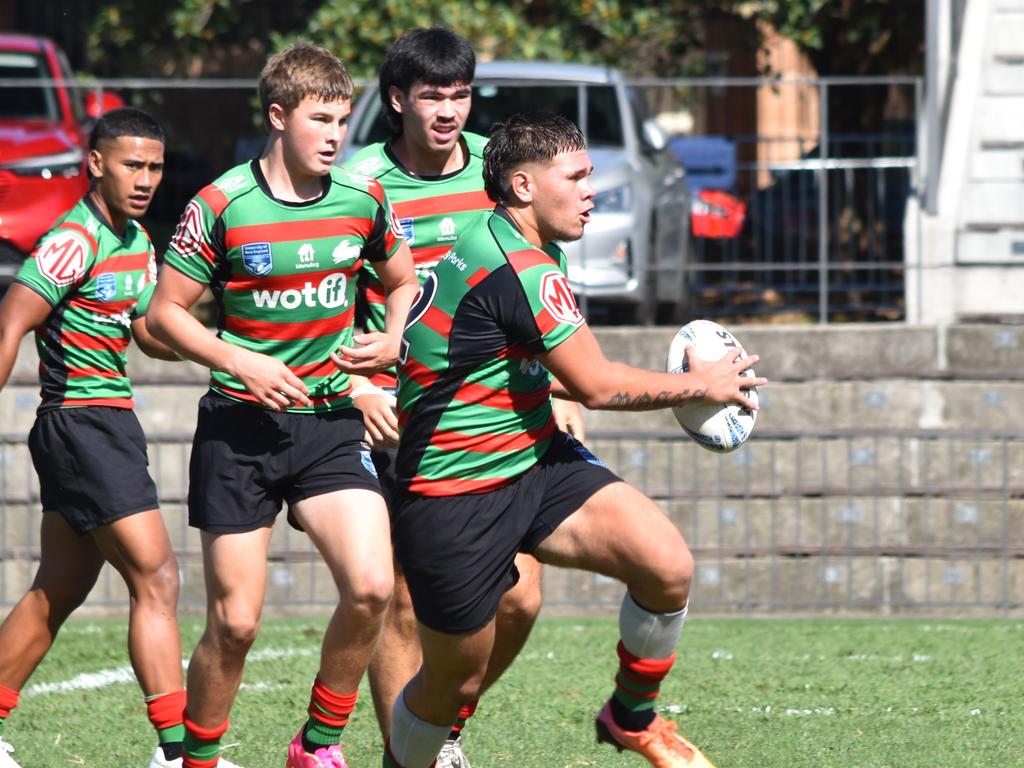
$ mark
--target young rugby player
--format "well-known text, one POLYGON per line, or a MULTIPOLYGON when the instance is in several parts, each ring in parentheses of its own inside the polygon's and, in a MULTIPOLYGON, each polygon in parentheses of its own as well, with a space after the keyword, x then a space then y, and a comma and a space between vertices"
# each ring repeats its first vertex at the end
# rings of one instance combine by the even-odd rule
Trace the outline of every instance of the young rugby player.
POLYGON ((352 83, 340 60, 322 48, 301 42, 270 58, 260 78, 259 93, 270 136, 261 158, 230 170, 189 203, 170 248, 148 322, 178 352, 211 368, 211 391, 201 400, 190 470, 189 523, 202 531, 209 622, 189 664, 184 768, 208 768, 216 764, 218 743, 226 728, 248 650, 256 636, 264 597, 271 527, 284 502, 288 502, 290 522, 307 532, 330 568, 341 598, 325 634, 319 672, 312 689, 308 720, 287 749, 290 768, 341 768, 345 762, 338 742, 355 704, 358 686, 377 638, 393 584, 388 514, 363 435, 362 415, 351 406, 349 373, 368 375, 395 362, 407 310, 418 288, 410 255, 393 220, 387 198, 377 181, 354 177, 334 166, 350 112, 352 83), (372 261, 388 295, 384 331, 353 337, 355 277, 363 261, 372 261), (188 311, 209 285, 217 301, 218 334, 211 334, 188 311))
POLYGON ((545 563, 594 571, 623 580, 628 590, 620 612, 619 672, 615 690, 596 718, 600 739, 637 752, 658 768, 706 768, 711 763, 653 709, 660 683, 670 669, 684 621, 693 560, 678 529, 650 499, 615 476, 578 441, 556 429, 549 402, 552 373, 569 396, 593 408, 636 410, 664 408, 698 398, 753 406, 743 388, 767 382, 739 375, 759 358, 704 363, 691 356, 689 374, 657 373, 607 361, 579 312, 565 276, 564 255, 552 242, 580 239, 593 205, 592 169, 581 132, 567 119, 541 112, 515 117, 495 130, 485 150, 484 185, 499 206, 462 235, 425 283, 408 320, 399 372, 398 407, 402 428, 397 460, 398 489, 392 511, 394 549, 404 571, 420 625, 423 666, 396 701, 384 764, 393 768, 428 768, 462 707, 477 697, 496 638, 495 614, 502 595, 513 581, 515 553, 526 550, 545 563))
MULTIPOLYGON (((386 53, 379 75, 379 91, 384 113, 393 132, 389 140, 366 147, 348 160, 345 167, 378 180, 387 192, 411 250, 421 283, 474 220, 495 206, 483 188, 483 137, 463 130, 471 107, 471 89, 475 68, 475 54, 468 41, 447 28, 413 29, 398 39, 386 53)), ((368 673, 379 725, 385 738, 389 730, 391 712, 398 693, 419 668, 421 657, 414 613, 405 582, 396 563, 395 593, 368 673)), ((515 559, 520 581, 503 598, 497 619, 508 627, 490 659, 489 680, 496 679, 516 656, 528 636, 540 607, 540 563, 524 553, 515 559)), ((394 487, 394 449, 383 447, 398 437, 393 402, 396 374, 393 369, 374 375, 371 386, 356 385, 356 406, 364 412, 367 429, 376 447, 373 454, 387 498, 394 487)), ((364 265, 359 287, 359 310, 366 328, 383 330, 385 292, 371 265, 364 265)), ((438 758, 437 768, 470 768, 461 748, 461 728, 476 706, 472 703, 463 709, 438 758)), ((583 428, 579 405, 563 400, 556 408, 560 426, 581 436, 583 428)))
MULTIPOLYGON (((136 220, 148 209, 163 174, 165 137, 161 128, 148 113, 127 107, 104 114, 90 134, 88 162, 90 192, 47 233, 22 267, 0 306, 0 385, 7 382, 24 333, 35 329, 39 356, 42 401, 28 443, 39 479, 43 512, 40 537, 40 566, 31 587, 0 626, 0 727, 18 701, 18 693, 49 649, 60 626, 89 593, 106 561, 124 578, 130 595, 128 642, 130 657, 160 743, 150 763, 151 768, 181 766, 185 696, 182 683, 180 639, 176 616, 179 582, 177 564, 159 508, 156 489, 149 473, 145 439, 133 409, 132 388, 126 372, 126 349, 132 337, 152 357, 175 360, 174 352, 148 334, 143 316, 152 296, 156 274, 155 252, 148 235, 136 220)), ((0 740, 0 767, 15 768, 10 745, 0 740)))

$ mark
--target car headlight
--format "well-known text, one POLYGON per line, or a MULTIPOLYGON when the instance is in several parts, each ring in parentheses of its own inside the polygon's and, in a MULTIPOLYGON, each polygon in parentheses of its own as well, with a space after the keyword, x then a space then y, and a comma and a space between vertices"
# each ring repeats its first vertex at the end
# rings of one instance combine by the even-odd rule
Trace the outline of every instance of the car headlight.
POLYGON ((73 149, 65 152, 49 155, 29 158, 0 165, 1 167, 21 176, 39 176, 45 179, 60 177, 70 178, 80 175, 82 168, 83 154, 80 149, 73 149))
POLYGON ((632 208, 633 191, 631 185, 627 184, 597 193, 593 199, 595 213, 618 213, 627 211, 632 208))

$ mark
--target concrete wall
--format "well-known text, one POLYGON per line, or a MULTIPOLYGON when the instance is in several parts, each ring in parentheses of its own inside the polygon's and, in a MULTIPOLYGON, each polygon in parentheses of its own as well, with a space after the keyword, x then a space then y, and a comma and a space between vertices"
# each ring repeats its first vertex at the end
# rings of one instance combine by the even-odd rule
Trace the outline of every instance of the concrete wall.
MULTIPOLYGON (((658 499, 683 532, 699 559, 695 599, 711 610, 760 612, 829 611, 1014 613, 1024 604, 1024 508, 1017 492, 1024 489, 1024 437, 1017 438, 1024 413, 1024 326, 986 325, 921 326, 872 324, 821 327, 752 325, 730 327, 747 349, 763 358, 756 368, 772 381, 760 391, 762 406, 755 439, 738 452, 723 457, 701 450, 684 438, 670 413, 588 413, 589 446, 626 479, 658 499), (943 439, 957 430, 985 430, 989 437, 943 439), (907 436, 917 430, 934 430, 932 437, 907 436)), ((206 389, 207 373, 197 365, 149 360, 132 349, 130 364, 136 386, 139 416, 150 438, 150 459, 173 543, 181 561, 184 609, 199 610, 203 600, 198 538, 186 523, 187 456, 197 400, 206 389)), ((0 394, 0 430, 14 438, 4 449, 0 470, 3 523, 0 527, 0 606, 15 601, 31 580, 38 549, 38 496, 24 440, 37 406, 36 355, 27 339, 8 385, 0 394)), ((281 523, 275 528, 268 603, 274 610, 329 606, 335 589, 306 539, 281 523)), ((549 569, 544 595, 552 611, 613 609, 621 588, 597 577, 549 569)), ((661 370, 675 328, 596 328, 606 358, 661 370)), ((106 573, 90 602, 91 606, 123 606, 123 584, 106 573)))

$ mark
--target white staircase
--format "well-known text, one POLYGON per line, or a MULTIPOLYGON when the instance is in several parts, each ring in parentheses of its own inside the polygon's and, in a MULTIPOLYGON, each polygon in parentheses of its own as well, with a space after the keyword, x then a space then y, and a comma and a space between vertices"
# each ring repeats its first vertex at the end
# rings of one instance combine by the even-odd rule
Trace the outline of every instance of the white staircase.
POLYGON ((972 134, 970 138, 967 177, 958 224, 957 243, 957 261, 964 263, 1024 263, 1024 0, 993 0, 990 5, 981 67, 982 79, 977 85, 972 134))
MULTIPOLYGON (((943 323, 982 317, 1024 319, 1024 0, 969 0, 965 8, 958 52, 952 52, 956 65, 956 77, 951 93, 939 177, 936 212, 922 214, 919 255, 908 250, 908 266, 920 259, 921 272, 918 277, 911 268, 908 278, 908 320, 943 323)), ((919 238, 908 232, 908 246, 919 238)))

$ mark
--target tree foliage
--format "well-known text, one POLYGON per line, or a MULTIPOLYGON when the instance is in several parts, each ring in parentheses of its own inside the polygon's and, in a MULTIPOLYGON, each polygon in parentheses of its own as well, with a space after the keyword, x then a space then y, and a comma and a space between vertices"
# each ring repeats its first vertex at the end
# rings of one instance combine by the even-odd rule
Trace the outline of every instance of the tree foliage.
POLYGON ((803 48, 822 74, 869 74, 920 72, 922 59, 924 0, 610 0, 290 0, 168 0, 158 3, 135 0, 112 0, 102 6, 88 32, 92 70, 98 74, 125 75, 254 76, 266 55, 299 35, 331 48, 345 61, 355 77, 372 77, 388 45, 401 33, 413 27, 446 24, 472 41, 482 58, 508 58, 566 60, 618 66, 635 75, 671 76, 691 73, 699 64, 702 22, 712 16, 732 16, 769 24, 803 48))

